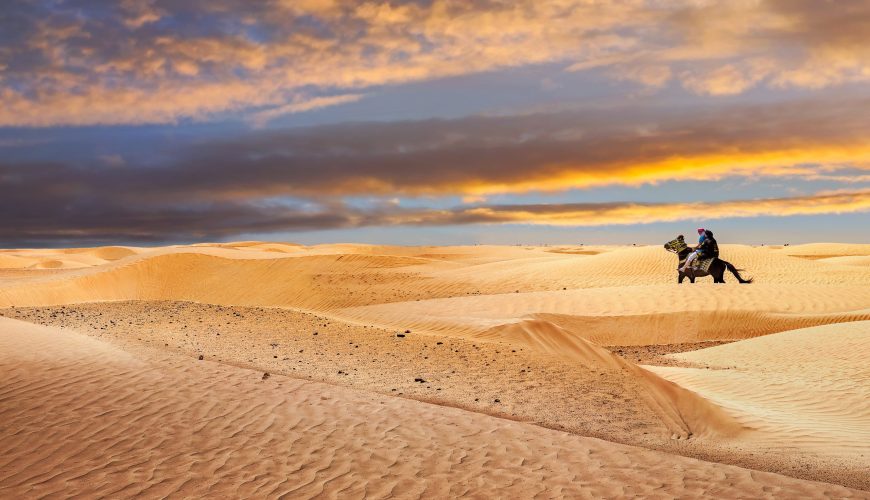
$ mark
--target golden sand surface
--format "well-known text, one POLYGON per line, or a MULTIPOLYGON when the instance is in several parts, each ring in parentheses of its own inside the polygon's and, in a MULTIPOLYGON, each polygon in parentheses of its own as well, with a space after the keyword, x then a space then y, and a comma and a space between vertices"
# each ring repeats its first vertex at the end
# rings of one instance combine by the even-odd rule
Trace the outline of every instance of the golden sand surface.
MULTIPOLYGON (((126 247, 0 251, 0 316, 0 332, 7 346, 0 353, 0 389, 10 423, 0 428, 5 443, 43 434, 55 435, 74 417, 27 419, 28 413, 64 412, 61 393, 78 394, 93 407, 108 408, 123 400, 131 425, 122 424, 111 411, 76 424, 71 449, 90 449, 83 440, 113 442, 113 454, 81 451, 82 460, 63 460, 62 445, 29 451, 43 463, 40 474, 25 472, 8 459, 0 466, 0 492, 55 492, 59 484, 77 484, 81 494, 230 494, 271 496, 301 488, 302 477, 275 484, 246 451, 247 445, 291 454, 298 474, 311 449, 247 434, 269 425, 291 430, 309 416, 367 421, 366 410, 321 406, 302 392, 388 406, 422 420, 467 422, 473 448, 493 459, 457 476, 455 467, 435 463, 418 447, 438 446, 448 462, 469 452, 451 436, 433 435, 438 425, 415 427, 416 441, 399 446, 412 465, 391 468, 392 484, 376 471, 333 460, 317 469, 325 481, 309 480, 300 495, 366 492, 371 496, 436 496, 493 492, 501 480, 507 495, 577 496, 674 495, 738 496, 821 495, 831 486, 796 481, 806 490, 768 489, 755 471, 748 486, 727 471, 752 469, 864 490, 870 489, 870 373, 864 364, 870 345, 870 245, 815 244, 778 247, 722 246, 722 256, 756 281, 740 285, 729 273, 723 285, 702 277, 697 284, 676 284, 676 258, 659 246, 532 246, 398 247, 348 244, 309 246, 282 243, 236 242, 152 248, 126 247), (649 453, 664 464, 686 459, 709 468, 715 483, 696 488, 676 476, 647 491, 641 459, 632 473, 607 474, 607 459, 597 458, 602 471, 586 474, 581 456, 588 440, 626 454, 649 453), (162 440, 148 438, 147 421, 164 413, 190 421, 198 436, 212 424, 227 432, 224 443, 218 432, 200 442, 184 427, 161 429, 162 440), (160 460, 125 473, 117 459, 125 447, 166 454, 180 472, 174 476, 160 460), (560 441, 557 461, 507 458, 519 444, 494 437, 506 427, 538 459, 554 456, 545 449, 560 441), (209 395, 213 415, 182 404, 197 386, 209 395), (541 491, 527 481, 526 465, 556 481, 541 491), (166 383, 143 392, 144 373, 166 373, 166 383), (194 445, 191 449, 170 447, 172 431, 194 445), (238 389, 249 391, 250 414, 244 413, 238 389), (299 412, 274 415, 279 399, 299 412), (195 474, 227 469, 209 482, 195 474), (84 377, 74 375, 95 352, 84 377), (106 396, 113 391, 138 397, 106 396)), ((364 452, 380 456, 373 444, 391 435, 360 424, 338 437, 332 428, 311 427, 309 447, 319 439, 336 456, 364 452)), ((832 489, 829 496, 865 493, 832 489)), ((15 456, 26 451, 3 447, 15 456)), ((795 480, 771 474, 779 482, 795 480)))
POLYGON ((279 376, 261 377, 261 373, 211 362, 195 363, 177 356, 141 356, 72 332, 2 318, 0 325, 4 405, 0 409, 1 450, 0 493, 5 497, 267 497, 386 498, 479 496, 650 497, 794 496, 862 497, 861 491, 631 447, 455 409, 279 376))

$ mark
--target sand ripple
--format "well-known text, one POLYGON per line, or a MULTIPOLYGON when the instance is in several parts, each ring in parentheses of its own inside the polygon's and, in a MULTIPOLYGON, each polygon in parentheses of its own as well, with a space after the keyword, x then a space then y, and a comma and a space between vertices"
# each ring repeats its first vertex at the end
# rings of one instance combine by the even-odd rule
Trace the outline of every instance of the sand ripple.
POLYGON ((696 351, 669 355, 675 358, 709 366, 705 369, 669 367, 648 367, 653 371, 690 389, 717 403, 754 432, 745 437, 755 446, 792 451, 804 449, 816 455, 833 456, 870 466, 870 366, 866 361, 870 353, 870 321, 864 321, 796 330, 696 351))
POLYGON ((863 492, 624 446, 448 408, 274 376, 262 381, 259 373, 217 364, 169 357, 142 359, 82 335, 0 318, 0 497, 222 497, 425 498, 454 496, 553 497, 594 498, 636 496, 667 499, 674 496, 768 498, 788 496, 867 497, 863 492))

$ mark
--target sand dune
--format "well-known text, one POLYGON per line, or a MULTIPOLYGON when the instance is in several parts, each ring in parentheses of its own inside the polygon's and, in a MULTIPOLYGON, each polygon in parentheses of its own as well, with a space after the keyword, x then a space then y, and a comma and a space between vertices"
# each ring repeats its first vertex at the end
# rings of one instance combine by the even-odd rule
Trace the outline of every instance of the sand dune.
POLYGON ((0 407, 1 435, 0 494, 7 497, 38 496, 110 496, 116 498, 140 496, 326 497, 509 496, 667 496, 720 497, 811 496, 862 497, 863 492, 624 446, 447 408, 395 398, 373 396, 331 386, 278 377, 263 380, 260 373, 212 363, 167 357, 147 358, 127 353, 84 336, 0 319, 0 394, 7 403, 0 407))
POLYGON ((821 262, 838 265, 865 267, 870 267, 870 256, 862 255, 849 255, 843 256, 827 257, 819 260, 821 262))
POLYGON ((423 292, 401 288, 412 275, 395 273, 397 269, 420 264, 416 258, 370 255, 319 255, 273 259, 261 256, 250 258, 244 255, 216 256, 219 252, 213 249, 205 253, 175 252, 152 255, 136 260, 110 264, 103 268, 94 268, 47 277, 42 282, 0 289, 0 306, 19 305, 48 305, 79 302, 134 299, 145 300, 188 300, 221 304, 283 306, 316 309, 355 304, 373 299, 353 294, 359 289, 372 289, 381 300, 386 293, 397 301, 420 296, 423 292))
POLYGON ((814 257, 847 256, 870 256, 870 244, 853 244, 831 243, 814 243, 808 244, 781 247, 777 250, 782 254, 803 257, 814 257))
POLYGON ((105 247, 89 248, 67 249, 63 250, 63 253, 68 254, 89 255, 105 261, 112 261, 140 253, 144 250, 132 247, 110 246, 105 247))
POLYGON ((692 436, 735 436, 743 432, 743 426, 719 408, 693 393, 625 360, 609 351, 550 322, 539 320, 530 320, 491 329, 481 337, 528 346, 536 351, 566 358, 584 365, 602 365, 619 371, 644 387, 643 394, 649 405, 660 417, 677 438, 682 439, 692 436))
POLYGON ((0 253, 0 268, 15 269, 20 269, 29 267, 38 262, 37 260, 24 257, 17 255, 0 253))
POLYGON ((743 286, 726 274, 727 284, 676 284, 675 258, 660 246, 523 246, 405 247, 347 244, 309 246, 251 241, 151 248, 118 247, 0 251, 0 308, 10 308, 4 314, 81 331, 113 342, 196 356, 206 348, 224 362, 298 376, 529 421, 647 447, 868 488, 868 452, 853 441, 868 441, 866 395, 866 373, 855 367, 867 340, 852 330, 870 322, 870 245, 820 244, 776 247, 722 246, 723 256, 757 281, 743 286), (666 347, 712 341, 739 341, 726 345, 667 358, 642 352, 676 352, 666 347), (812 361, 815 355, 829 364, 812 364, 818 378, 802 378, 799 367, 786 368, 777 358, 812 361), (301 341, 308 328, 336 335, 331 342, 301 341), (415 340, 400 348, 393 333, 413 330, 415 340), (68 315, 65 305, 106 302, 68 315), (799 342, 788 335, 809 331, 847 333, 806 335, 799 342), (788 436, 798 436, 788 449, 775 444, 788 436), (668 366, 638 366, 642 359, 668 366))
POLYGON ((57 249, 48 249, 0 250, 0 269, 19 268, 44 269, 73 269, 98 266, 117 260, 140 253, 142 249, 131 247, 113 247, 57 249))
POLYGON ((865 321, 795 330, 697 351, 670 355, 676 358, 706 366, 705 368, 648 367, 653 371, 687 388, 720 405, 745 426, 753 430, 745 438, 751 445, 784 451, 802 448, 820 455, 834 455, 866 462, 870 454, 870 366, 866 363, 870 352, 870 321, 865 321))
MULTIPOLYGON (((237 241, 229 244, 161 248, 144 250, 114 247, 68 251, 19 251, 14 254, 0 254, 9 267, 89 267, 44 276, 38 281, 0 287, 0 306, 45 305, 108 300, 188 300, 229 305, 261 305, 323 310, 378 304, 371 309, 341 312, 391 325, 410 323, 423 329, 445 329, 437 315, 450 310, 447 328, 487 328, 533 315, 551 315, 546 318, 564 326, 584 323, 584 336, 599 343, 672 342, 718 338, 739 338, 834 321, 860 319, 855 312, 867 308, 866 282, 870 282, 870 269, 791 257, 782 252, 822 253, 827 255, 837 249, 828 244, 784 247, 783 251, 724 244, 722 253, 754 274, 758 283, 749 288, 718 287, 713 291, 673 287, 673 257, 659 247, 562 247, 556 248, 516 247, 388 247, 365 245, 329 245, 307 248, 293 245, 237 241), (654 325, 653 337, 634 339, 613 332, 638 332, 632 324, 654 325), (435 297, 453 298, 448 302, 412 303, 435 297), (56 258, 81 258, 76 264, 56 258), (803 324, 804 315, 818 315, 803 324)), ((845 246, 841 253, 866 251, 866 246, 845 246)))
MULTIPOLYGON (((658 307, 662 289, 691 309, 730 308, 732 302, 740 303, 743 290, 717 291, 712 306, 679 296, 689 290, 673 288, 672 261, 663 249, 651 247, 612 249, 593 255, 554 253, 545 248, 509 248, 487 252, 477 247, 441 250, 436 259, 431 249, 398 248, 395 255, 374 252, 374 247, 361 247, 361 253, 330 253, 336 248, 301 250, 291 253, 257 250, 254 244, 235 249, 212 246, 172 247, 141 252, 115 261, 45 277, 44 283, 30 283, 18 290, 3 286, 0 305, 31 305, 126 299, 189 300, 223 304, 283 306, 319 310, 447 297, 523 293, 534 303, 532 292, 591 289, 588 300, 600 302, 601 306, 580 311, 568 304, 568 314, 595 316, 612 309, 622 315, 643 314, 643 309, 666 313, 683 307, 658 307), (633 288, 645 284, 653 287, 646 290, 633 288)), ((852 295, 850 286, 862 285, 870 280, 870 270, 776 255, 767 250, 735 246, 728 251, 753 266, 759 287, 786 284, 818 285, 821 295, 852 295)), ((545 307, 507 306, 542 313, 565 314, 566 307, 545 307)), ((827 307, 824 312, 848 312, 849 302, 839 309, 827 307)), ((812 307, 799 313, 822 312, 812 307)), ((783 305, 772 308, 789 313, 783 305)), ((755 305, 750 310, 766 309, 755 305)), ((343 251, 354 246, 344 244, 343 251)))
POLYGON ((614 345, 632 345, 746 338, 804 326, 865 319, 870 319, 870 287, 859 286, 810 285, 801 287, 755 284, 748 286, 719 286, 711 284, 697 284, 692 288, 669 285, 612 287, 548 292, 521 293, 438 299, 400 304, 384 304, 339 310, 337 314, 389 326, 405 325, 420 330, 463 335, 479 335, 491 328, 531 318, 546 319, 599 344, 614 345))

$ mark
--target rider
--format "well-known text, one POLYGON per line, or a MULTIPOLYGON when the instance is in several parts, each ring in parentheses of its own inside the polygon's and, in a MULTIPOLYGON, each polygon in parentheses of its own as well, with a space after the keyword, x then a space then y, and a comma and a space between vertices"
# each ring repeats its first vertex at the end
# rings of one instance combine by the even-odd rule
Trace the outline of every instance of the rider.
POLYGON ((683 267, 679 268, 679 271, 685 273, 686 271, 692 264, 697 258, 699 258, 702 251, 702 247, 707 237, 706 234, 706 230, 703 228, 698 228, 697 231, 699 235, 698 245, 696 246, 694 251, 690 254, 689 254, 683 267))
POLYGON ((713 233, 709 230, 705 230, 705 237, 704 241, 701 245, 700 252, 702 257, 707 258, 718 258, 719 254, 719 249, 718 244, 714 237, 713 233))

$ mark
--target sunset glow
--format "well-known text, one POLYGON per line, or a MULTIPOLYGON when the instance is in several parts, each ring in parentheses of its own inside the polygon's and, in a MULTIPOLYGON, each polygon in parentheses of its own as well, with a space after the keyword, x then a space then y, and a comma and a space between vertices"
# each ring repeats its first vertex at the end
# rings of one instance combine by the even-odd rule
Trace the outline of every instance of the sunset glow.
POLYGON ((837 240, 868 241, 869 235, 849 229, 869 222, 870 156, 870 45, 867 38, 870 3, 762 0, 723 2, 625 0, 621 1, 471 2, 445 0, 400 2, 172 0, 106 2, 87 0, 41 1, 12 0, 0 18, 0 201, 4 215, 0 228, 4 246, 196 241, 213 239, 353 240, 361 228, 401 227, 388 238, 399 244, 430 238, 434 226, 450 226, 452 242, 574 241, 592 235, 585 228, 644 225, 667 237, 710 219, 734 242, 837 240), (761 223, 768 217, 776 229, 764 230, 761 223))

